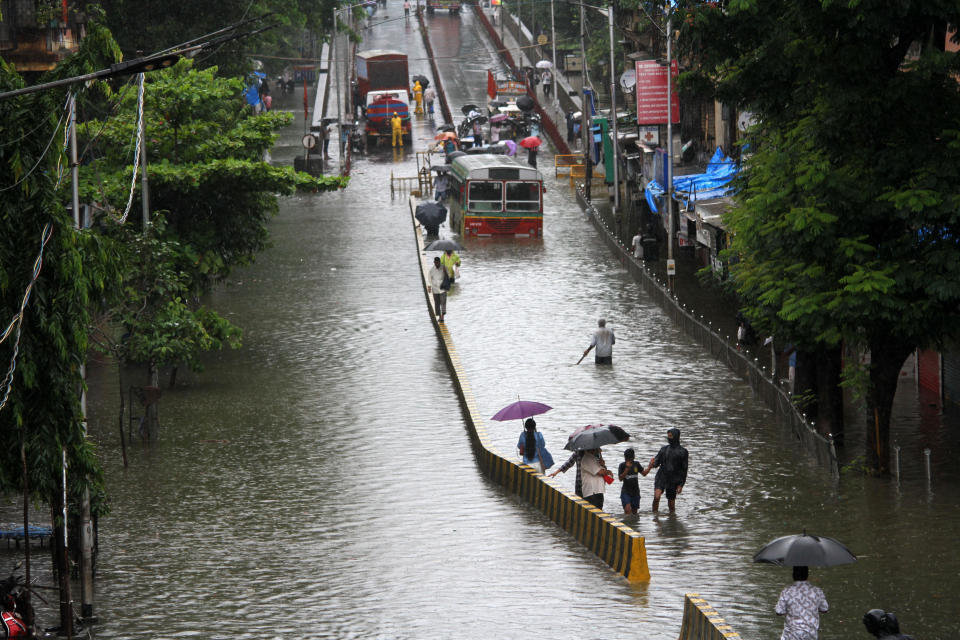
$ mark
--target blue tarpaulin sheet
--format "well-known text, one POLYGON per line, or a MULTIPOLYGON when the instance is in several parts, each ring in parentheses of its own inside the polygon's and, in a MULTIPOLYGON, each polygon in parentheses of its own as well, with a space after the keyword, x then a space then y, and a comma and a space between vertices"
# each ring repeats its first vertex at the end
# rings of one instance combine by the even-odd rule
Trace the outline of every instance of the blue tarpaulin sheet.
MULTIPOLYGON (((722 149, 718 147, 707 166, 705 173, 679 176, 673 176, 673 188, 675 197, 687 203, 722 197, 730 194, 732 190, 731 182, 736 175, 738 170, 736 163, 724 154, 722 149)), ((664 189, 660 182, 655 180, 648 183, 645 189, 645 196, 649 206, 654 213, 658 212, 657 201, 664 193, 664 189)))

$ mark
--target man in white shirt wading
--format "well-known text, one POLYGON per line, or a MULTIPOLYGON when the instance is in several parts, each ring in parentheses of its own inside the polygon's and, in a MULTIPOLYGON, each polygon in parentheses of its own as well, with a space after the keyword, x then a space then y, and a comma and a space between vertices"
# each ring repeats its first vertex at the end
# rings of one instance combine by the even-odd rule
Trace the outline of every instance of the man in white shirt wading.
POLYGON ((606 320, 601 317, 598 321, 598 329, 594 334, 589 347, 584 352, 581 361, 595 346, 595 364, 612 364, 612 347, 615 343, 615 336, 613 330, 606 327, 606 320))

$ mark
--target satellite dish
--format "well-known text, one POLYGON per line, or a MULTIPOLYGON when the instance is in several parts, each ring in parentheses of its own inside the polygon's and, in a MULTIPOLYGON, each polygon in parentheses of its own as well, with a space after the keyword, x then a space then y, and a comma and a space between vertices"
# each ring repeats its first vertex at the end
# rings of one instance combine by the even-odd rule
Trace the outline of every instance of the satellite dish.
POLYGON ((748 111, 743 111, 739 113, 738 122, 738 130, 742 132, 746 131, 750 127, 757 123, 757 119, 753 113, 748 111))
POLYGON ((626 91, 631 92, 636 85, 636 69, 628 69, 621 74, 619 81, 622 88, 626 91))

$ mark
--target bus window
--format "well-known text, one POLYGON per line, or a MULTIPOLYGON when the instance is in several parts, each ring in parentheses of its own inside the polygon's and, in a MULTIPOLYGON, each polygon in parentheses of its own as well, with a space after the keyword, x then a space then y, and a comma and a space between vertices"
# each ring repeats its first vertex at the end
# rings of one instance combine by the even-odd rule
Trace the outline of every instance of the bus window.
POLYGON ((470 181, 469 184, 469 193, 467 210, 471 211, 494 212, 499 212, 503 210, 503 188, 501 182, 470 181))
POLYGON ((540 212, 540 184, 535 182, 508 182, 506 185, 506 211, 536 212, 540 212))

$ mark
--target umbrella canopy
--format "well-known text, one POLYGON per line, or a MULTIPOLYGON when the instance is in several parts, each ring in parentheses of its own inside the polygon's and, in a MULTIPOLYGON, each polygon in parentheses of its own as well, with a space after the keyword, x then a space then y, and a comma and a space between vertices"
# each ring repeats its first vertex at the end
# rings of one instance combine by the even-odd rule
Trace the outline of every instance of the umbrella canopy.
POLYGON ((476 105, 471 103, 472 104, 466 104, 461 107, 461 112, 465 115, 469 114, 472 111, 477 111, 480 109, 476 105))
POLYGON ((504 122, 510 118, 508 114, 500 113, 489 118, 489 122, 494 124, 504 122))
POLYGON ((457 158, 462 157, 467 155, 465 152, 457 150, 449 153, 446 156, 448 163, 457 158))
POLYGON ((431 166, 431 170, 439 173, 443 173, 449 171, 451 167, 449 164, 440 164, 431 166))
POLYGON ((474 123, 485 124, 488 120, 487 116, 479 115, 475 115, 466 121, 469 125, 473 125, 474 123))
POLYGON ((422 75, 413 75, 412 78, 413 83, 419 81, 422 89, 426 89, 430 82, 426 76, 422 75))
POLYGON ((506 140, 502 143, 507 149, 506 155, 511 156, 515 155, 517 150, 517 144, 512 140, 506 140))
POLYGON ((438 126, 436 129, 437 132, 444 132, 448 131, 452 132, 456 130, 455 129, 454 125, 450 124, 445 124, 438 126))
POLYGON ((630 435, 621 428, 615 425, 587 425, 576 430, 569 436, 568 441, 564 448, 571 451, 595 449, 607 445, 629 440, 630 435))
POLYGON ((521 140, 519 144, 523 147, 529 149, 536 148, 542 144, 542 140, 536 136, 531 136, 521 140))
POLYGON ((447 216, 447 211, 445 207, 439 203, 435 202, 428 202, 416 205, 415 218, 432 233, 436 233, 437 227, 445 221, 447 216))
POLYGON ((551 61, 547 60, 541 60, 536 63, 536 67, 540 69, 547 69, 552 68, 553 65, 551 61))
POLYGON ((845 545, 832 538, 806 534, 804 530, 804 534, 785 535, 770 542, 754 555, 754 562, 768 563, 780 566, 803 566, 828 567, 855 562, 857 558, 845 545))
POLYGON ((435 140, 441 140, 456 139, 457 137, 456 133, 452 131, 443 131, 435 136, 435 140))
POLYGON ((534 109, 535 105, 535 102, 530 96, 524 95, 517 98, 516 103, 517 107, 522 111, 530 111, 534 109))
POLYGON ((425 251, 448 251, 446 250, 457 251, 462 250, 462 247, 454 241, 449 239, 439 239, 435 240, 425 247, 425 251))
POLYGON ((519 401, 510 404, 503 408, 490 418, 492 420, 501 421, 505 421, 518 419, 522 420, 535 415, 539 415, 551 410, 551 406, 538 402, 517 400, 519 401))

